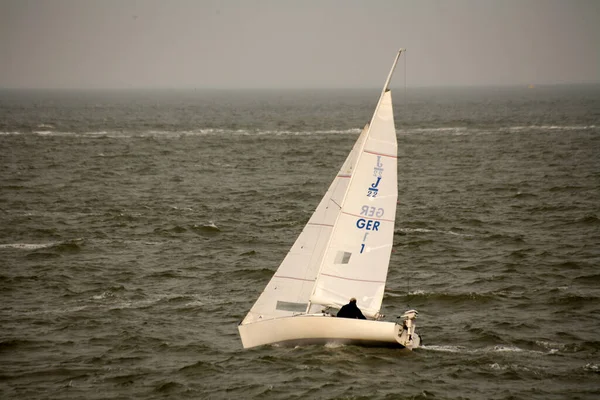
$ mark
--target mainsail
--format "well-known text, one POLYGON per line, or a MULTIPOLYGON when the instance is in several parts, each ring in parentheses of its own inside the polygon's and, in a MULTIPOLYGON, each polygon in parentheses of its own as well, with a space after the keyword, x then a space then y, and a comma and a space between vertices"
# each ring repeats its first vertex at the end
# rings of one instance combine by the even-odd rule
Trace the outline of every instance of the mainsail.
POLYGON ((365 315, 375 318, 380 310, 383 296, 392 246, 397 198, 397 146, 390 90, 384 90, 362 146, 359 151, 355 170, 341 204, 341 209, 324 254, 310 301, 316 304, 338 307, 348 302, 348 298, 355 297, 359 306, 365 315))
POLYGON ((242 324, 292 315, 305 312, 312 292, 323 254, 328 243, 336 221, 352 175, 368 129, 368 123, 356 141, 350 153, 321 201, 301 233, 263 292, 244 319, 242 324))

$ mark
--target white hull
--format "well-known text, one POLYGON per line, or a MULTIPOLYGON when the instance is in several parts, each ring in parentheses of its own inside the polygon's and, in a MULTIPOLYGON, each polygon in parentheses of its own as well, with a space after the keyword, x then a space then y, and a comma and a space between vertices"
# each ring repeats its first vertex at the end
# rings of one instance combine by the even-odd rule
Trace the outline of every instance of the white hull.
POLYGON ((259 321, 238 326, 244 349, 269 344, 296 345, 335 343, 382 347, 391 347, 413 349, 419 347, 420 337, 415 332, 412 342, 407 346, 400 344, 405 337, 401 337, 402 326, 392 322, 339 318, 316 314, 314 315, 302 315, 259 321))

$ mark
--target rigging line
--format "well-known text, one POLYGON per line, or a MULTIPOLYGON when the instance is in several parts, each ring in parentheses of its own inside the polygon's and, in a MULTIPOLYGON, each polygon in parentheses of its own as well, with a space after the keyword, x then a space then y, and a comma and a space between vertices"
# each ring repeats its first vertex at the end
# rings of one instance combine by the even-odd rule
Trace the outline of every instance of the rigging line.
MULTIPOLYGON (((404 115, 407 115, 407 54, 405 49, 404 60, 404 110, 404 115)), ((407 283, 407 306, 409 310, 410 308, 410 276, 408 276, 407 283)))
POLYGON ((404 112, 406 116, 407 100, 407 56, 406 51, 405 49, 404 60, 404 112))
POLYGON ((410 308, 410 303, 409 305, 410 299, 410 276, 408 276, 407 283, 407 306, 409 310, 410 308))

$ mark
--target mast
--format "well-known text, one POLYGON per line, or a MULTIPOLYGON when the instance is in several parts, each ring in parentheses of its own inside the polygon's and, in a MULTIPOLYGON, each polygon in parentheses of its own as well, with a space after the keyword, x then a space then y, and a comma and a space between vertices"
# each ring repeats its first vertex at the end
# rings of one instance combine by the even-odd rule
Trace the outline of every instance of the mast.
POLYGON ((379 99, 377 106, 373 115, 373 117, 376 113, 382 100, 383 96, 388 89, 389 91, 388 87, 396 67, 397 63, 402 52, 406 51, 406 49, 402 48, 398 50, 398 52, 393 63, 393 65, 390 71, 386 80, 379 99))
MULTIPOLYGON (((372 125, 376 116, 384 96, 389 89, 388 87, 390 83, 398 61, 402 52, 407 50, 401 47, 395 57, 393 64, 387 77, 378 101, 367 130, 364 141, 363 141, 359 150, 357 158, 354 165, 358 165, 371 130, 372 125)), ((323 257, 320 263, 319 270, 313 288, 305 313, 308 314, 312 305, 310 298, 314 295, 318 278, 323 268, 325 258, 323 257)), ((340 209, 341 210, 345 204, 349 188, 351 187, 355 174, 353 173, 343 198, 339 205, 340 209)), ((332 236, 330 236, 326 246, 324 255, 331 244, 332 236)), ((339 219, 340 213, 338 213, 334 226, 336 226, 339 219)))

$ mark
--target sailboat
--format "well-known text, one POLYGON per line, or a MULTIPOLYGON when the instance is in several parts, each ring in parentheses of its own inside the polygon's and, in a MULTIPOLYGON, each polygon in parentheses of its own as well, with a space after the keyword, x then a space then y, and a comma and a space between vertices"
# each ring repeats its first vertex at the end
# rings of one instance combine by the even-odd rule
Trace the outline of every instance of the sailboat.
POLYGON ((393 241, 397 196, 397 145, 391 96, 388 86, 399 58, 404 49, 400 49, 395 58, 371 120, 364 128, 335 178, 309 220, 262 293, 238 327, 243 347, 248 348, 269 344, 292 345, 338 343, 371 346, 395 347, 412 350, 419 347, 421 339, 415 331, 417 310, 407 310, 396 322, 384 321, 381 309, 393 241), (366 319, 337 318, 332 312, 347 303, 353 297, 366 319))

